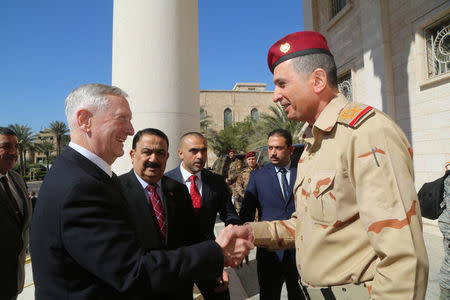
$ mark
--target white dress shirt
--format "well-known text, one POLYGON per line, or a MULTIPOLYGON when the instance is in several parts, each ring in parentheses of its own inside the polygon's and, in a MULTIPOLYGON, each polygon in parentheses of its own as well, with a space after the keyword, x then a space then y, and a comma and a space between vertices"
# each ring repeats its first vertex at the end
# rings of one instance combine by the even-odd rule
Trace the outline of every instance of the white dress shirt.
MULTIPOLYGON (((180 169, 183 179, 183 183, 187 186, 189 193, 190 191, 191 181, 190 176, 195 175, 187 171, 180 163, 180 169)), ((196 184, 196 186, 201 196, 202 196, 202 187, 201 174, 201 170, 194 174, 198 177, 197 178, 195 182, 196 184)))
POLYGON ((98 156, 85 148, 73 142, 70 142, 68 146, 70 147, 92 162, 100 168, 107 174, 111 177, 112 177, 112 172, 111 167, 108 163, 98 156))
MULTIPOLYGON (((280 171, 281 168, 284 168, 282 167, 280 167, 274 166, 277 174, 277 176, 281 190, 282 192, 283 190, 282 174, 280 171)), ((285 168, 287 172, 286 171, 286 175, 287 181, 289 186, 291 186, 290 179, 291 172, 290 167, 291 167, 291 163, 289 160, 289 163, 285 166, 284 167, 285 168)), ((289 195, 289 192, 288 193, 289 195)))

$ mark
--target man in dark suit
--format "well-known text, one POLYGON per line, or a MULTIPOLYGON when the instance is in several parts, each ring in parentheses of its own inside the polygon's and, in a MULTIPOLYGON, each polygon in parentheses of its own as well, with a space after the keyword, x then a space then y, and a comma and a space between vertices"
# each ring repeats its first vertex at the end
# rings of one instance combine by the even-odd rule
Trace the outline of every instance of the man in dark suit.
MULTIPOLYGON (((296 178, 297 168, 291 165, 290 157, 294 150, 292 143, 292 137, 289 131, 282 129, 277 129, 268 134, 268 151, 271 162, 262 168, 251 172, 250 179, 245 192, 241 207, 240 216, 243 222, 249 222, 254 221, 256 208, 259 213, 259 221, 264 221, 289 219, 295 210, 295 202, 293 194, 293 188, 296 178)), ((299 278, 295 262, 295 249, 282 250, 274 252, 258 247, 256 256, 258 279, 260 287, 260 299, 265 300, 280 299, 283 282, 287 283, 288 299, 305 299, 298 283, 299 278)))
MULTIPOLYGON (((142 247, 150 249, 174 249, 191 244, 198 240, 197 228, 195 228, 194 212, 188 191, 184 185, 166 176, 163 176, 167 160, 169 156, 168 149, 169 142, 167 137, 162 131, 152 128, 148 128, 135 133, 130 154, 133 167, 130 172, 119 176, 123 190, 129 205, 132 218, 137 231, 137 235, 142 247), (155 202, 155 198, 160 201, 160 207, 155 202)), ((157 299, 193 299, 193 282, 186 281, 182 288, 173 289, 170 293, 158 295, 157 299)))
MULTIPOLYGON (((204 169, 207 158, 207 143, 205 138, 201 133, 195 132, 190 132, 183 135, 180 140, 180 145, 178 151, 179 156, 182 161, 180 166, 166 173, 165 175, 186 185, 190 193, 198 225, 204 240, 210 240, 215 238, 214 233, 214 226, 218 212, 221 219, 226 225, 231 224, 242 224, 231 201, 231 195, 223 177, 204 169)), ((229 299, 229 294, 228 290, 221 293, 213 293, 210 289, 200 285, 199 287, 204 297, 210 299, 229 299)), ((223 276, 227 276, 226 271, 223 276)))
POLYGON ((29 236, 29 226, 31 219, 31 204, 29 200, 26 185, 23 179, 19 174, 12 170, 18 158, 18 140, 16 134, 11 130, 4 127, 0 127, 0 235, 2 238, 2 245, 0 249, 0 299, 16 299, 17 295, 22 292, 24 284, 24 265, 29 236))
POLYGON ((239 236, 249 239, 249 232, 236 227, 229 227, 223 230, 215 241, 207 241, 173 250, 144 248, 137 237, 129 207, 120 186, 120 182, 112 172, 110 167, 117 157, 123 155, 123 143, 134 131, 131 121, 132 116, 127 99, 127 94, 118 88, 100 84, 88 84, 75 89, 66 100, 66 114, 70 130, 71 142, 64 152, 56 159, 41 187, 32 223, 31 240, 31 250, 36 299, 128 299, 152 299, 180 287, 187 281, 220 277, 224 265, 236 265, 253 245, 239 236), (231 256, 236 256, 234 262, 231 256))

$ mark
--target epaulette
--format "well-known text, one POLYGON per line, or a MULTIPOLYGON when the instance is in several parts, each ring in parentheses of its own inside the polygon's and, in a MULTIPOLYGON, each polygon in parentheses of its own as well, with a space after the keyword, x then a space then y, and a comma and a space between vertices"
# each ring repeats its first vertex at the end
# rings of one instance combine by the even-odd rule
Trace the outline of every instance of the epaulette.
POLYGON ((374 108, 365 104, 351 102, 344 107, 341 111, 337 120, 337 122, 345 124, 353 128, 357 126, 374 112, 374 108))

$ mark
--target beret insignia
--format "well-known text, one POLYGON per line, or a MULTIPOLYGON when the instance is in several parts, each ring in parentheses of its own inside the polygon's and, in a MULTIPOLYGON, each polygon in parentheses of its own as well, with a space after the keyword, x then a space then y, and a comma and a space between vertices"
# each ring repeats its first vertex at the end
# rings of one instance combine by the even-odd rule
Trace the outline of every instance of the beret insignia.
POLYGON ((281 52, 283 53, 287 53, 290 49, 290 44, 286 42, 286 43, 281 44, 280 49, 281 52))

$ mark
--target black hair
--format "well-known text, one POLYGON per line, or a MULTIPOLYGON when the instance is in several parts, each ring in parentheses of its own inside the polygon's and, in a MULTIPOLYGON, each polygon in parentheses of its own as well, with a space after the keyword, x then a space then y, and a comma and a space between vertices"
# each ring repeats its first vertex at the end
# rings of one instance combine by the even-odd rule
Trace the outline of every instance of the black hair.
POLYGON ((136 145, 139 140, 140 140, 141 136, 145 134, 157 136, 162 138, 166 141, 167 145, 167 148, 169 148, 169 142, 168 138, 166 134, 160 130, 155 128, 148 128, 141 130, 136 133, 133 138, 132 145, 132 149, 135 150, 136 150, 136 145))

